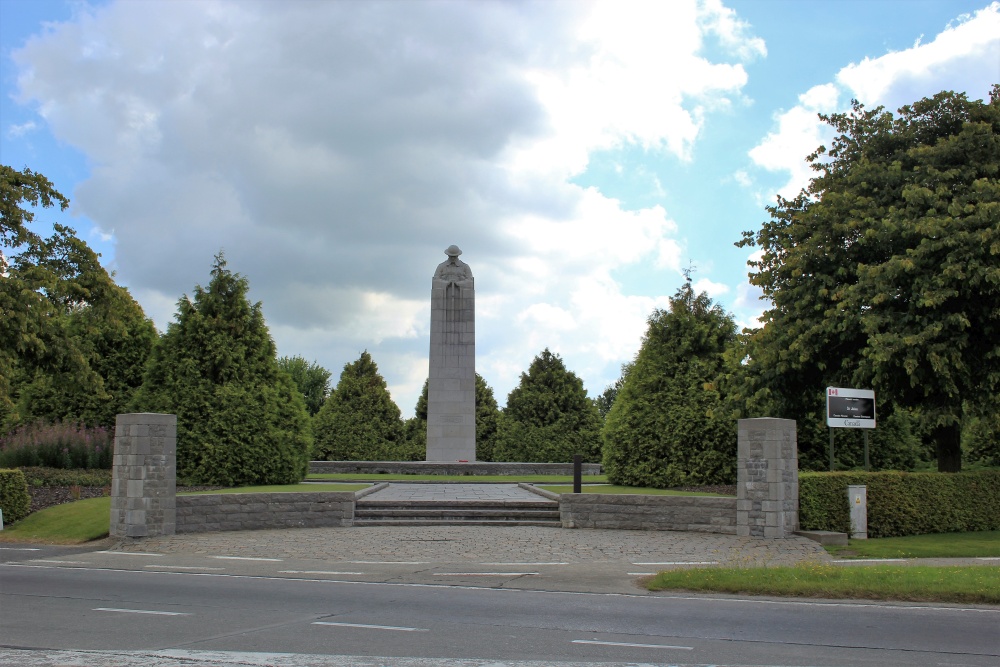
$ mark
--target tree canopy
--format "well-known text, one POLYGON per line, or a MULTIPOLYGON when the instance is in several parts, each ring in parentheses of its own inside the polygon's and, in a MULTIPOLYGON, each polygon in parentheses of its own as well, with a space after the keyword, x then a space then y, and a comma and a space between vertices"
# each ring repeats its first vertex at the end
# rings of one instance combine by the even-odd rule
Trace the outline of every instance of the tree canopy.
POLYGON ((696 295, 689 280, 671 297, 669 310, 656 310, 649 318, 647 331, 635 359, 624 374, 616 397, 607 416, 602 434, 604 467, 610 481, 621 484, 662 488, 692 484, 735 484, 736 456, 736 425, 726 410, 718 388, 719 377, 724 371, 727 354, 736 342, 736 327, 731 317, 704 293, 696 295))
POLYGON ((496 441, 492 455, 494 461, 539 462, 569 462, 575 454, 581 454, 585 461, 597 462, 600 458, 600 432, 601 418, 593 401, 589 399, 581 379, 567 368, 561 358, 546 349, 534 358, 527 372, 521 374, 519 385, 508 394, 507 404, 498 421, 496 441))
MULTIPOLYGON (((313 421, 316 458, 322 460, 415 460, 415 454, 408 449, 399 407, 393 402, 386 384, 370 354, 365 350, 357 360, 345 365, 337 385, 325 402, 313 421)), ((423 459, 425 454, 421 451, 418 458, 423 459)))
POLYGON ((311 442, 309 419, 302 397, 289 375, 280 369, 276 357, 276 350, 263 317, 260 303, 252 304, 247 300, 248 279, 229 271, 221 253, 215 258, 208 287, 195 286, 193 300, 185 296, 179 300, 176 318, 154 348, 142 384, 133 402, 136 410, 172 413, 177 415, 177 478, 194 483, 233 486, 256 484, 287 484, 301 481, 307 472, 311 442))
POLYGON ((113 426, 116 414, 123 411, 141 380, 142 370, 156 336, 155 328, 125 289, 115 284, 111 275, 101 266, 98 255, 68 227, 53 223, 53 234, 46 239, 28 227, 36 214, 24 206, 67 207, 68 202, 45 177, 28 169, 19 172, 0 164, 0 305, 0 424, 10 425, 34 419, 78 419, 92 425, 113 426))
POLYGON ((330 392, 329 381, 332 373, 315 362, 308 362, 305 358, 296 355, 291 357, 285 356, 278 358, 278 366, 288 373, 304 398, 308 412, 312 416, 316 416, 330 392))
POLYGON ((752 381, 747 401, 776 404, 787 418, 820 411, 824 386, 872 387, 881 401, 918 412, 936 444, 939 470, 961 469, 960 424, 968 415, 995 409, 1000 377, 1000 86, 994 86, 988 102, 968 100, 965 94, 943 92, 900 109, 897 117, 879 107, 871 110, 854 101, 852 112, 821 117, 839 133, 829 149, 821 147, 808 158, 817 174, 806 189, 793 199, 778 198, 761 230, 745 233, 739 245, 758 247, 762 253, 749 278, 772 303, 749 349, 752 381))

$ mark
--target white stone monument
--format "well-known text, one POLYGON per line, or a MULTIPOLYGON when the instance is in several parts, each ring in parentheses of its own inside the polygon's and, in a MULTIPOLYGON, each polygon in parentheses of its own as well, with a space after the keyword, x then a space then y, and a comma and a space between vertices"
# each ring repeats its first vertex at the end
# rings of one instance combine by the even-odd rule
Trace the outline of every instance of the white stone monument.
POLYGON ((449 258, 437 267, 432 282, 428 399, 427 440, 426 461, 475 461, 475 333, 474 280, 470 267, 457 258, 463 252, 454 244, 445 251, 449 258))

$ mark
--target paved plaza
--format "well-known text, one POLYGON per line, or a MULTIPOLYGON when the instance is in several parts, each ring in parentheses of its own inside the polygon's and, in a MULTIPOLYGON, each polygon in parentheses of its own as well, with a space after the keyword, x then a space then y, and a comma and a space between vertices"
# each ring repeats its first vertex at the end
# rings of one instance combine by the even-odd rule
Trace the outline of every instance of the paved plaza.
MULTIPOLYGON (((406 583, 467 584, 559 590, 636 593, 636 579, 660 570, 712 564, 746 566, 789 565, 806 561, 830 561, 830 556, 818 544, 804 538, 768 539, 708 533, 595 529, 569 529, 534 526, 380 526, 286 529, 184 534, 122 541, 100 556, 101 565, 167 567, 167 559, 181 567, 224 566, 231 573, 239 565, 241 573, 325 576, 406 583), (140 565, 138 559, 121 558, 128 554, 156 554, 157 561, 140 565)), ((422 501, 539 500, 543 497, 514 484, 482 484, 392 483, 364 499, 422 501)))

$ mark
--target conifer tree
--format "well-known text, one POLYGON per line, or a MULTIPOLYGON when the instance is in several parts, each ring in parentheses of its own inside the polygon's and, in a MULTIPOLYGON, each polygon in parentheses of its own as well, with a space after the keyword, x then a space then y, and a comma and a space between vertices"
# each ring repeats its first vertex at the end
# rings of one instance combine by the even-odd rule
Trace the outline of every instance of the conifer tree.
POLYGON ((689 280, 670 300, 669 311, 657 310, 652 315, 639 352, 623 378, 622 385, 607 416, 603 431, 603 461, 608 480, 617 484, 663 488, 688 484, 730 484, 735 482, 736 454, 736 424, 725 411, 717 386, 717 380, 723 371, 726 350, 736 342, 736 328, 733 319, 703 293, 696 296, 689 280))
POLYGON ((359 460, 363 461, 413 459, 412 453, 407 452, 400 410, 391 398, 386 384, 370 354, 365 350, 357 361, 345 365, 338 383, 313 421, 316 458, 320 460, 359 460))
POLYGON ((302 397, 289 375, 278 367, 275 344, 271 339, 258 302, 251 305, 247 299, 248 279, 228 270, 221 252, 215 259, 208 288, 195 287, 193 300, 185 296, 180 299, 176 318, 154 348, 134 404, 137 410, 177 414, 177 478, 193 483, 229 486, 296 483, 302 480, 307 472, 311 442, 308 414, 302 397))
POLYGON ((528 373, 522 373, 519 385, 508 394, 507 404, 498 421, 496 443, 492 456, 497 461, 538 462, 568 462, 577 454, 581 454, 585 461, 597 462, 600 458, 600 430, 601 418, 594 402, 588 398, 581 379, 566 368, 562 358, 546 349, 532 360, 528 373))

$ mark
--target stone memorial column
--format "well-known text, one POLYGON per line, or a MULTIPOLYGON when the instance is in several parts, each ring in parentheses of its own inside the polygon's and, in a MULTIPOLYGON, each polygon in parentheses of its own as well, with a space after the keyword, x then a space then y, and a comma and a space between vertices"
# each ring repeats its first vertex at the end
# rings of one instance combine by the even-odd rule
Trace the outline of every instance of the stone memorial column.
POLYGON ((445 251, 449 259, 438 266, 432 281, 426 461, 475 461, 475 300, 474 281, 470 267, 458 258, 462 251, 454 244, 445 251))
POLYGON ((140 413, 117 415, 115 430, 111 498, 110 535, 114 537, 139 537, 175 534, 176 525, 176 415, 168 414, 140 413))
POLYGON ((794 420, 770 418, 739 419, 738 428, 737 516, 737 535, 773 538, 791 537, 798 528, 798 479, 796 425, 794 420))

